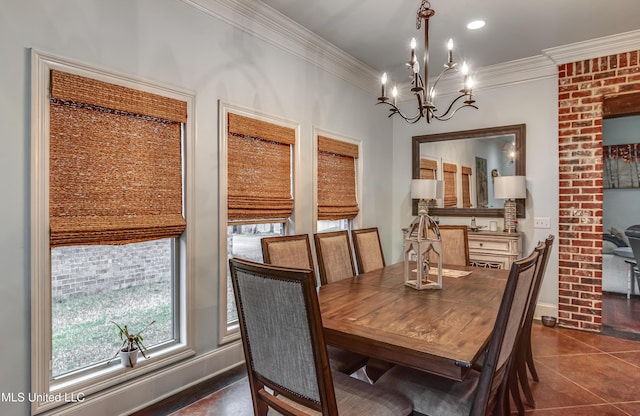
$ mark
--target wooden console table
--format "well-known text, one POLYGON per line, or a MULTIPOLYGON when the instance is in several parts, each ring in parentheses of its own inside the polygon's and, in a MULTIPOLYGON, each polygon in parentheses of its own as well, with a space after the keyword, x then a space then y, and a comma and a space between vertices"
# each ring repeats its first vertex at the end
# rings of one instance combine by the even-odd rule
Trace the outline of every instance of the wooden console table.
POLYGON ((513 261, 522 257, 522 234, 518 232, 514 233, 508 233, 499 231, 495 232, 489 231, 468 231, 470 261, 472 266, 499 269, 509 269, 513 261))

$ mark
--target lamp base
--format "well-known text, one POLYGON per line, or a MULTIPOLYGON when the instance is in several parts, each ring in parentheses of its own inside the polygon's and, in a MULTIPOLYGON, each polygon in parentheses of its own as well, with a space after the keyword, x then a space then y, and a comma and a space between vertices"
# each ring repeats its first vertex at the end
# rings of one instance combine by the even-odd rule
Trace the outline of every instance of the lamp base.
POLYGON ((502 231, 509 233, 513 233, 517 232, 516 227, 515 221, 516 217, 516 203, 514 199, 506 199, 504 205, 504 230, 502 231))

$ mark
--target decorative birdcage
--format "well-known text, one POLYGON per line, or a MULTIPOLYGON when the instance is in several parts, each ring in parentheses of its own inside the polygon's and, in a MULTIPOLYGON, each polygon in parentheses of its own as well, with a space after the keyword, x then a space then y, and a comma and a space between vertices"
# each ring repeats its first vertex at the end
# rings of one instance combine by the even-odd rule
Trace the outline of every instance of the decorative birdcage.
POLYGON ((442 289, 442 262, 441 251, 442 247, 439 229, 437 223, 429 216, 424 211, 420 211, 418 217, 412 222, 410 226, 403 230, 404 236, 404 284, 418 290, 429 289, 442 289), (437 265, 432 264, 430 260, 430 253, 433 252, 437 258, 437 265))

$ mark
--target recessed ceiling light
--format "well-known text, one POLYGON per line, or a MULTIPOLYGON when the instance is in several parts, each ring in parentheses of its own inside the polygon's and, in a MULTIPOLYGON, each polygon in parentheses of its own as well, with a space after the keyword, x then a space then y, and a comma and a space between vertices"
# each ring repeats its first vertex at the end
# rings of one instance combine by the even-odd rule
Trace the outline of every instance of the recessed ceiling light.
POLYGON ((472 30, 479 29, 485 26, 485 21, 481 20, 476 20, 469 23, 468 22, 467 28, 472 30))

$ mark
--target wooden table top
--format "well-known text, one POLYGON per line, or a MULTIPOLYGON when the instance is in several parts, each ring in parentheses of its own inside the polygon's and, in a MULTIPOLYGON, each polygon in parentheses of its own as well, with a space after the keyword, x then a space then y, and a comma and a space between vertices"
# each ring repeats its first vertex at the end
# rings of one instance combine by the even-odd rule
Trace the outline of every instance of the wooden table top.
POLYGON ((335 346, 387 361, 458 380, 462 380, 470 369, 471 364, 479 357, 491 334, 508 275, 508 270, 502 270, 455 266, 442 268, 473 271, 468 276, 457 278, 443 277, 443 288, 439 290, 417 290, 404 285, 403 270, 404 264, 400 262, 390 266, 319 287, 319 300, 326 342, 335 346))

